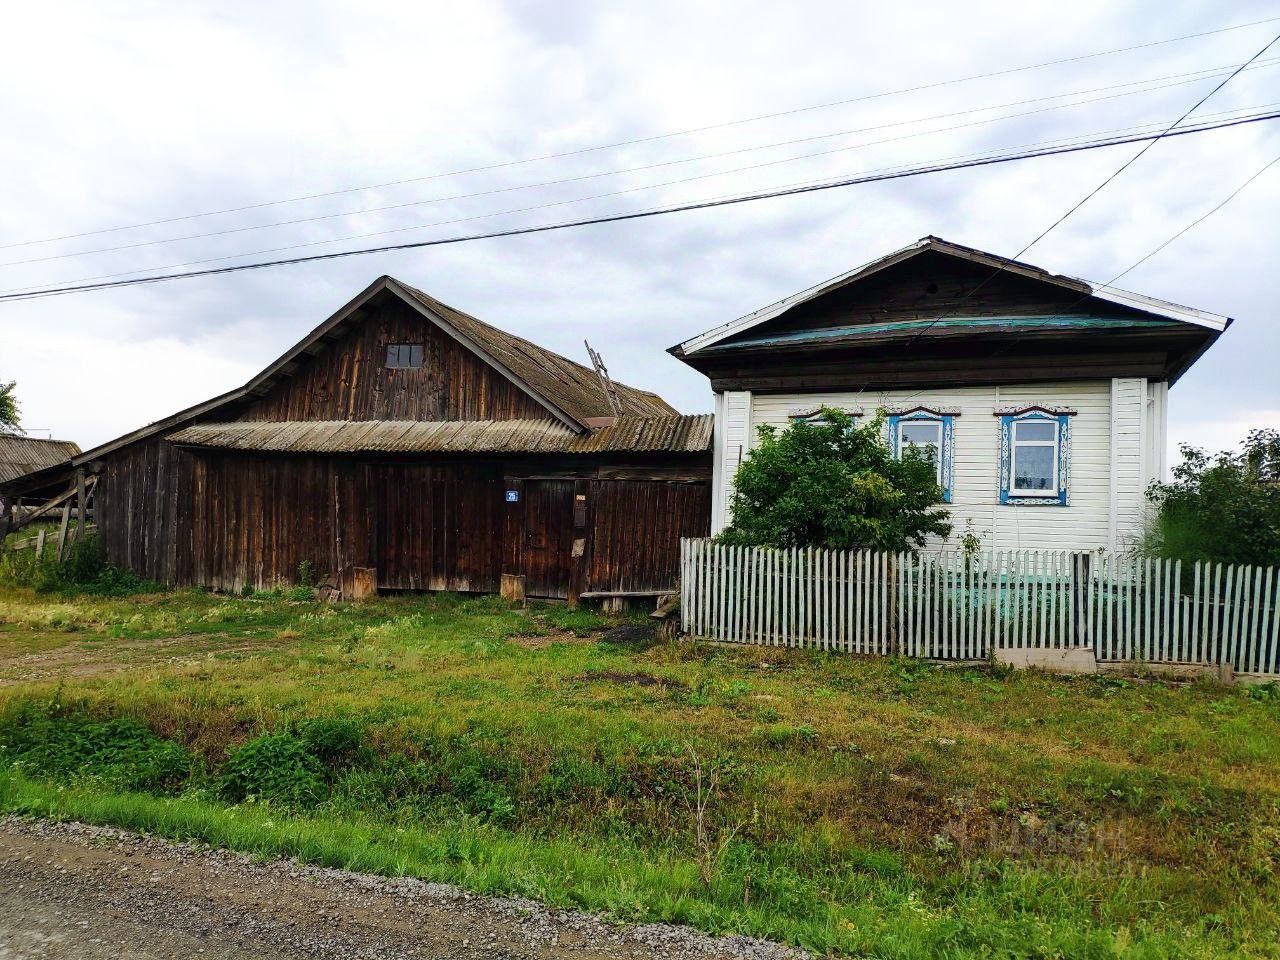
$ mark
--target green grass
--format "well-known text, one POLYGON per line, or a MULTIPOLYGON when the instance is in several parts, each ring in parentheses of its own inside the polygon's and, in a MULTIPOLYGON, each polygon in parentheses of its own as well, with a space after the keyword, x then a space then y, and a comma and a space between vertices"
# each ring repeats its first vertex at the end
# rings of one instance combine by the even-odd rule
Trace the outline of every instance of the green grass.
POLYGON ((1280 694, 1200 684, 1177 687, 1108 678, 1069 678, 748 648, 613 644, 601 637, 610 620, 554 605, 521 612, 491 598, 387 597, 359 606, 314 604, 284 590, 241 599, 189 591, 128 598, 50 596, 0 589, 0 809, 107 823, 244 850, 387 874, 405 874, 641 920, 663 920, 772 937, 824 951, 885 957, 1076 956, 1276 956, 1280 933, 1280 694), (707 841, 700 847, 693 828, 698 768, 715 789, 706 799, 707 841))

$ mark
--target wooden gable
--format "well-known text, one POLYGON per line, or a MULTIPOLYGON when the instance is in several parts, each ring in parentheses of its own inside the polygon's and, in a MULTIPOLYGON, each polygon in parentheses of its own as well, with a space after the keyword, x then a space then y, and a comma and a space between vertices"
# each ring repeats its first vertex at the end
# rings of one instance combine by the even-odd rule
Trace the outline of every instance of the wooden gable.
POLYGON ((306 357, 291 376, 276 384, 267 395, 249 403, 237 420, 501 420, 550 418, 549 411, 522 388, 397 296, 383 296, 368 304, 363 317, 313 356, 306 357), (414 368, 391 368, 387 366, 389 344, 423 345, 422 366, 414 368))
POLYGON ((1181 318, 1196 312, 1133 295, 1134 305, 1119 301, 1118 292, 928 237, 916 245, 672 348, 672 354, 711 377, 713 389, 771 391, 1006 383, 1133 376, 1174 382, 1214 340, 1229 321, 1216 324, 1181 318))
POLYGON ((805 302, 773 320, 723 341, 729 343, 800 330, 837 329, 846 326, 927 321, 940 317, 968 318, 1061 316, 1065 314, 1093 317, 1135 318, 1143 315, 1137 310, 1096 300, 1086 293, 1008 271, 993 275, 991 267, 935 251, 927 251, 876 273, 805 302))

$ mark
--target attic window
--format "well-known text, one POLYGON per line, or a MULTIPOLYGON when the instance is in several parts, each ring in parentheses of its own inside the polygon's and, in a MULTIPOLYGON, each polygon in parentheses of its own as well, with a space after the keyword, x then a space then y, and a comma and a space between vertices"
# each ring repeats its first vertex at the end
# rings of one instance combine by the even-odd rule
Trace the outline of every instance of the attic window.
POLYGON ((422 367, 424 344, 393 343, 388 345, 387 352, 386 367, 390 369, 416 369, 422 367))

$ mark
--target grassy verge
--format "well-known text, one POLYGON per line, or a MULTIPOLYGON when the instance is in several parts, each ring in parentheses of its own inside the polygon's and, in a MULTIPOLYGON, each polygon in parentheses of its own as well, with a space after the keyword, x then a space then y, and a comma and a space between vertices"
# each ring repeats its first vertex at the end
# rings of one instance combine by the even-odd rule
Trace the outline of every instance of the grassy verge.
POLYGON ((1046 676, 759 650, 609 642, 599 616, 552 607, 519 612, 489 599, 391 598, 356 607, 320 606, 279 593, 234 599, 198 593, 53 599, 11 589, 0 596, 0 809, 110 823, 179 838, 379 873, 412 875, 640 920, 665 920, 777 938, 823 951, 880 956, 1267 956, 1280 940, 1280 697, 1274 692, 1046 676))

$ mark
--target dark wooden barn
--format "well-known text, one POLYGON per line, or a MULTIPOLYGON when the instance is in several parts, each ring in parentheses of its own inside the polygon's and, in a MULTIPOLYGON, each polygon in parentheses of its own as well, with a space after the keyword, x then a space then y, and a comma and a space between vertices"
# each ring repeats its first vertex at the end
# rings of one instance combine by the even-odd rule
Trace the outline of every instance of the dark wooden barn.
POLYGON ((80 485, 89 490, 100 543, 109 561, 160 582, 232 590, 295 582, 304 567, 333 584, 347 582, 353 570, 370 571, 379 589, 497 592, 504 574, 523 577, 527 595, 554 598, 661 594, 676 583, 680 537, 705 535, 709 530, 712 417, 680 415, 657 395, 635 389, 464 314, 391 277, 383 276, 243 387, 1 487, 10 496, 38 491, 51 496, 80 485))

